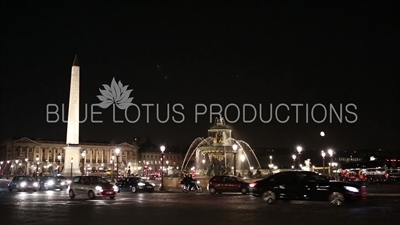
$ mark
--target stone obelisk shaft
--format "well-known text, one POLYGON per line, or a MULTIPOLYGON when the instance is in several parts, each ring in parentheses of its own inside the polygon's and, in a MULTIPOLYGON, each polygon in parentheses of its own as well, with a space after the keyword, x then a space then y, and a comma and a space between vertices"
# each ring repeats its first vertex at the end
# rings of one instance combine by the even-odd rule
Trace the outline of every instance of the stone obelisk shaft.
POLYGON ((66 144, 78 145, 79 143, 79 84, 80 79, 79 74, 80 70, 77 59, 76 55, 72 66, 71 77, 70 90, 69 105, 68 118, 67 133, 66 144))
POLYGON ((64 165, 63 169, 62 174, 67 177, 81 175, 80 164, 80 159, 79 134, 79 94, 80 72, 80 68, 78 62, 77 56, 76 55, 72 66, 71 77, 70 90, 69 105, 68 116, 67 131, 66 142, 67 146, 63 148, 65 149, 64 161, 64 165))

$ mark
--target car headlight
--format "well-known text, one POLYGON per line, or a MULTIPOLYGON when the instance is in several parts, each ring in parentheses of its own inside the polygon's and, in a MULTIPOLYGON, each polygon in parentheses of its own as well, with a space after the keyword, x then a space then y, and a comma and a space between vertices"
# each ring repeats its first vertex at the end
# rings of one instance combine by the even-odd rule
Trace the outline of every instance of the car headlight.
POLYGON ((360 192, 359 191, 357 188, 350 186, 344 186, 344 188, 348 191, 356 193, 360 192))
POLYGON ((71 184, 71 181, 69 180, 66 182, 69 184, 71 184))
POLYGON ((34 182, 33 185, 34 187, 38 187, 38 183, 36 182, 34 182))
POLYGON ((140 183, 139 181, 138 186, 145 186, 145 183, 141 182, 140 183))
POLYGON ((54 185, 54 181, 49 181, 48 180, 47 185, 54 185))
POLYGON ((61 185, 65 185, 65 182, 61 182, 61 185))
POLYGON ((155 183, 149 183, 154 187, 155 185, 155 183))
POLYGON ((101 186, 96 186, 95 189, 96 190, 101 192, 103 190, 101 186))
POLYGON ((200 184, 200 181, 197 181, 197 184, 200 184))
POLYGON ((114 185, 113 188, 114 191, 117 192, 118 192, 119 189, 118 186, 114 185))
POLYGON ((27 185, 26 182, 21 182, 20 185, 21 187, 25 187, 27 185))

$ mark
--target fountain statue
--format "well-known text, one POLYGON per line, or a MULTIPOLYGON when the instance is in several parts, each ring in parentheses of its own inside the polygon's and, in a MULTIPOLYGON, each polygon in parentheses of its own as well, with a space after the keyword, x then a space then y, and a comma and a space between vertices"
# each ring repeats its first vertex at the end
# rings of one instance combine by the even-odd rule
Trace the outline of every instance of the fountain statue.
POLYGON ((257 168, 261 168, 260 164, 253 150, 247 142, 232 138, 232 130, 226 126, 223 118, 216 118, 214 126, 208 130, 208 137, 206 138, 199 137, 194 140, 190 146, 186 154, 181 167, 181 172, 188 172, 188 170, 195 170, 198 175, 208 176, 227 174, 233 174, 233 167, 236 165, 236 171, 242 174, 250 170, 257 168), (238 148, 235 152, 232 146, 236 144, 238 148), (233 162, 236 158, 236 164, 233 162), (236 154, 237 157, 233 156, 236 154))

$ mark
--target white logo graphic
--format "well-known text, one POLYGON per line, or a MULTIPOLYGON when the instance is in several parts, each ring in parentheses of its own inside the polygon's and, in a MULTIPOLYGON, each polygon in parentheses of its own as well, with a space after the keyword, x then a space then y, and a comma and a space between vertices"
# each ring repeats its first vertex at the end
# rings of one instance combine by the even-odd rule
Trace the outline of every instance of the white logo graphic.
POLYGON ((116 105, 119 109, 124 110, 128 108, 130 106, 134 104, 132 103, 133 97, 130 97, 130 95, 133 90, 134 89, 128 90, 129 85, 123 86, 122 82, 120 80, 117 85, 117 83, 114 78, 113 78, 110 86, 103 84, 104 90, 100 89, 99 90, 102 95, 97 95, 98 99, 103 102, 98 104, 98 106, 104 109, 108 108, 112 104, 116 105))

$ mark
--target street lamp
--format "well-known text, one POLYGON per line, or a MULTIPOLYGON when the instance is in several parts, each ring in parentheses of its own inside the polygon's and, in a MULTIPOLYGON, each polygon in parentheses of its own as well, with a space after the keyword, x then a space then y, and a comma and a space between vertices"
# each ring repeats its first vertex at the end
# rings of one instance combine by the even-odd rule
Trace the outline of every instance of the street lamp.
POLYGON ((60 165, 61 157, 60 152, 57 157, 58 159, 58 174, 60 174, 60 165))
MULTIPOLYGON (((10 173, 8 168, 6 179, 9 179, 9 173, 10 173)), ((5 165, 5 169, 7 167, 10 162, 10 160, 7 160, 7 165, 5 165)))
POLYGON ((233 150, 234 160, 233 158, 234 162, 234 176, 236 176, 236 158, 238 146, 239 145, 233 144, 232 148, 233 150))
POLYGON ((332 176, 332 171, 333 173, 332 169, 333 159, 333 150, 331 149, 329 149, 328 152, 330 159, 330 164, 329 169, 330 173, 329 171, 330 176, 332 176))
POLYGON ((116 181, 114 179, 114 169, 115 171, 114 166, 114 160, 115 156, 113 155, 112 154, 110 162, 112 165, 112 180, 111 178, 112 182, 116 181))
POLYGON ((323 173, 321 174, 325 174, 325 158, 326 154, 322 149, 321 154, 321 155, 323 159, 323 173))
POLYGON ((323 131, 321 131, 320 134, 321 137, 324 137, 325 136, 325 132, 323 131))
POLYGON ((39 158, 37 154, 36 161, 36 170, 35 177, 37 181, 38 170, 39 162, 39 158))
POLYGON ((161 145, 163 146, 160 146, 161 156, 161 183, 160 190, 164 190, 163 177, 163 165, 164 159, 163 161, 164 156, 165 146, 161 145))
POLYGON ((81 155, 83 159, 83 170, 85 176, 86 174, 85 162, 86 160, 86 151, 83 151, 81 154, 81 155))
POLYGON ((15 159, 15 164, 16 168, 14 172, 14 175, 18 175, 18 171, 19 169, 18 165, 20 164, 18 164, 19 162, 18 158, 16 161, 15 159))
POLYGON ((269 156, 270 164, 272 164, 273 156, 271 155, 269 156))
POLYGON ((116 157, 116 161, 117 173, 117 181, 119 177, 119 156, 120 150, 121 149, 117 148, 115 150, 116 157))
POLYGON ((28 158, 25 158, 26 169, 25 174, 26 175, 28 175, 28 158))
POLYGON ((72 175, 73 169, 73 159, 72 157, 70 161, 71 163, 71 170, 70 172, 71 182, 73 178, 73 173, 72 175))
POLYGON ((295 166, 296 156, 294 153, 292 156, 293 161, 293 165, 292 167, 294 170, 295 166))
POLYGON ((298 159, 299 165, 301 163, 300 156, 300 155, 302 151, 303 150, 301 146, 297 146, 296 151, 297 149, 298 155, 298 159))

